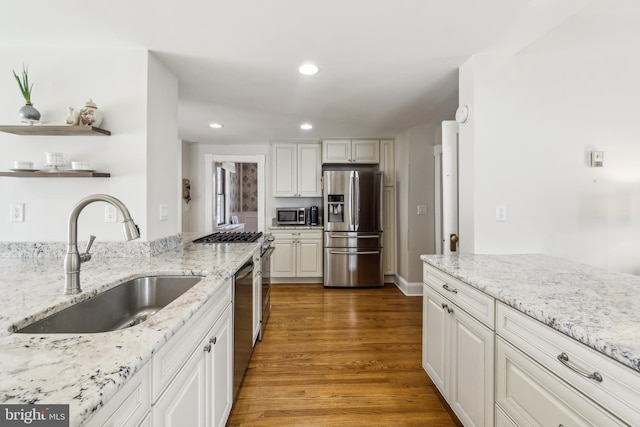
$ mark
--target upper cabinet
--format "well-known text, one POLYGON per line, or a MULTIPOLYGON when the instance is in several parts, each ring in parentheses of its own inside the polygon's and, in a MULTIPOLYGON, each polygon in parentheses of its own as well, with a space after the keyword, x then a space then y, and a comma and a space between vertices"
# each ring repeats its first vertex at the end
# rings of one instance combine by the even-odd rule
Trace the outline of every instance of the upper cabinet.
POLYGON ((273 169, 274 173, 273 197, 322 197, 321 180, 322 176, 321 165, 321 143, 300 143, 278 142, 272 144, 273 159, 274 163, 273 169))
POLYGON ((351 164, 355 163, 368 164, 377 164, 381 161, 379 155, 380 149, 380 140, 332 140, 327 139, 322 141, 322 163, 346 163, 351 164))

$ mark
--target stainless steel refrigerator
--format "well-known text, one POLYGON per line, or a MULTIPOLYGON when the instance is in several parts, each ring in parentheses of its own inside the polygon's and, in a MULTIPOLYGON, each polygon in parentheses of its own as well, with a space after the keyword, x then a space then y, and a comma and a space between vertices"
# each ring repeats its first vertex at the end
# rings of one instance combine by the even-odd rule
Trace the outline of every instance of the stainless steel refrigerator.
POLYGON ((381 172, 372 167, 351 167, 346 169, 337 166, 323 170, 324 204, 324 287, 380 287, 384 285, 382 235, 383 231, 382 208, 383 181, 381 172))

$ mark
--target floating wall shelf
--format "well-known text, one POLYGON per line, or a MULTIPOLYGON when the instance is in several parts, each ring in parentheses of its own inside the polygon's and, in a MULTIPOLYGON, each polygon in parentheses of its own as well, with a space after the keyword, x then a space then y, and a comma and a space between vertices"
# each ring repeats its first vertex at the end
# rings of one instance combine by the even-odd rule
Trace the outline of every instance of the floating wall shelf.
POLYGON ((60 125, 5 125, 0 127, 0 132, 10 133, 18 135, 58 136, 98 136, 111 135, 110 131, 96 127, 88 126, 60 125))
POLYGON ((0 172, 0 177, 17 177, 40 178, 78 178, 87 177, 102 178, 106 178, 110 177, 110 173, 98 172, 81 172, 69 171, 57 172, 37 171, 35 172, 0 172))

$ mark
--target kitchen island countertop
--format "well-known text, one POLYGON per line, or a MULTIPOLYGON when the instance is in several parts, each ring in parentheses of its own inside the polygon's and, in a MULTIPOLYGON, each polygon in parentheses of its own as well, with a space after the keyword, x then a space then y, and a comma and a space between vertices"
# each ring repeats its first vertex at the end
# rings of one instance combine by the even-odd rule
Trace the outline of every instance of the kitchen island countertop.
POLYGON ((197 245, 189 242, 177 248, 152 257, 95 259, 82 265, 81 276, 82 293, 70 296, 61 295, 64 284, 63 260, 58 258, 0 259, 0 288, 4 296, 0 301, 0 404, 70 404, 70 426, 82 425, 132 377, 206 302, 260 248, 261 242, 245 243, 197 245), (12 333, 13 328, 26 325, 134 277, 164 274, 205 276, 199 283, 143 323, 123 330, 94 334, 26 334, 12 333))
POLYGON ((545 255, 422 255, 421 260, 474 287, 562 333, 602 353, 635 370, 640 372, 640 281, 640 276, 622 273, 608 272, 602 269, 545 255))

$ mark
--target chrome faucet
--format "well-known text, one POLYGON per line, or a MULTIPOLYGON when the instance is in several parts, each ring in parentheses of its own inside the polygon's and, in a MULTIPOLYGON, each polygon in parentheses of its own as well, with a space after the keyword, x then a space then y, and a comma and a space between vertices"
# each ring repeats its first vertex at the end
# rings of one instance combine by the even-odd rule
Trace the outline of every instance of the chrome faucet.
POLYGON ((89 251, 96 236, 91 235, 84 253, 79 253, 77 247, 77 223, 80 212, 89 204, 93 202, 100 201, 109 203, 118 209, 124 217, 123 225, 125 236, 127 241, 139 238, 140 236, 138 227, 133 221, 127 208, 121 201, 111 196, 103 194, 95 194, 87 197, 79 201, 73 209, 69 217, 68 236, 68 246, 64 261, 65 280, 64 295, 71 295, 81 292, 80 279, 80 273, 81 263, 89 261, 91 258, 89 251))

